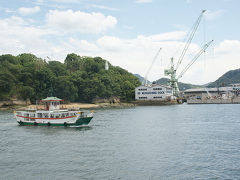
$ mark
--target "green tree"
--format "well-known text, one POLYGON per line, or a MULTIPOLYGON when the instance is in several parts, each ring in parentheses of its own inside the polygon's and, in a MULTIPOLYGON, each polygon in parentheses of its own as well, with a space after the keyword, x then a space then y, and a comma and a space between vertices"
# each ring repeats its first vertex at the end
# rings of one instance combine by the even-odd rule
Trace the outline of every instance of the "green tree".
POLYGON ((56 91, 56 96, 63 99, 69 101, 73 101, 71 102, 75 101, 78 97, 78 88, 75 86, 74 85, 69 76, 59 76, 56 80, 56 82, 54 87, 55 93, 56 91))
POLYGON ((129 101, 134 99, 134 88, 141 84, 136 77, 127 71, 119 67, 115 67, 109 64, 109 71, 104 70, 106 60, 105 60, 100 57, 88 57, 84 56, 82 57, 73 53, 68 55, 63 63, 56 61, 47 62, 31 54, 24 53, 17 56, 13 56, 8 54, 0 56, 0 99, 10 99, 14 97, 18 97, 21 99, 29 99, 33 102, 37 99, 49 96, 49 90, 52 86, 54 90, 54 95, 69 101, 78 101, 91 102, 97 98, 106 98, 117 97, 124 101, 129 101))

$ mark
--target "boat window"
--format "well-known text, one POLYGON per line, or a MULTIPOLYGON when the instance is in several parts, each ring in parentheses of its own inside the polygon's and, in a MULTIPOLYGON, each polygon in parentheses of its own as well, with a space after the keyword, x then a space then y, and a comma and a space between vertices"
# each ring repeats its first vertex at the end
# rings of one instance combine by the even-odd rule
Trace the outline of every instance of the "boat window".
POLYGON ((52 114, 51 113, 50 118, 54 118, 54 114, 52 114))
POLYGON ((46 112, 44 115, 44 118, 48 118, 49 116, 46 112))
POLYGON ((34 114, 30 114, 30 117, 35 117, 35 112, 34 114))
POLYGON ((63 112, 61 116, 63 119, 65 116, 65 114, 63 112))
POLYGON ((83 113, 82 111, 80 116, 83 117, 84 117, 84 111, 83 113))
POLYGON ((42 118, 42 113, 39 113, 37 114, 39 118, 42 118))

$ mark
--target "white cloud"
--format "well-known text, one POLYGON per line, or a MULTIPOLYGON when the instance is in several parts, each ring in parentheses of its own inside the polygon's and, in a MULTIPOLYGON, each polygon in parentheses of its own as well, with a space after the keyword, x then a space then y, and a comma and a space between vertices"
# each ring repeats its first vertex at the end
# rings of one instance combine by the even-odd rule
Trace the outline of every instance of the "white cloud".
MULTIPOLYGON (((99 56, 109 60, 114 65, 124 68, 133 73, 137 73, 144 76, 152 62, 153 58, 160 47, 163 48, 153 66, 148 76, 151 81, 164 77, 164 71, 169 65, 170 59, 174 54, 174 61, 176 65, 180 53, 185 44, 179 41, 155 41, 151 38, 154 36, 162 36, 162 34, 157 35, 147 36, 141 36, 131 39, 121 39, 117 37, 109 36, 103 36, 96 41, 91 43, 85 40, 68 39, 70 40, 63 45, 61 45, 62 49, 61 51, 62 59, 65 58, 66 54, 73 52, 85 56, 99 56), (174 53, 180 46, 180 50, 175 56, 174 53)), ((225 40, 214 47, 213 43, 207 50, 205 57, 203 53, 200 57, 189 69, 179 81, 196 84, 203 84, 215 80, 229 70, 240 68, 240 54, 238 53, 240 50, 240 41, 232 40, 225 40)), ((185 58, 184 58, 177 74, 179 74, 182 70, 192 59, 201 48, 196 44, 191 44, 185 58)))
MULTIPOLYGON (((144 76, 154 57, 159 48, 163 48, 158 57, 148 77, 151 81, 163 77, 164 69, 168 67, 171 57, 175 56, 175 64, 185 44, 180 41, 185 35, 184 31, 171 32, 147 36, 141 35, 128 39, 124 39, 114 36, 104 36, 94 41, 88 41, 84 39, 72 38, 70 34, 68 39, 61 39, 57 42, 45 38, 50 36, 54 38, 58 39, 58 34, 44 26, 43 28, 31 26, 22 18, 13 16, 5 19, 0 19, 0 37, 0 54, 4 54, 9 53, 15 55, 26 52, 27 53, 32 53, 40 57, 45 58, 49 56, 55 60, 59 60, 63 61, 68 53, 75 53, 84 56, 99 56, 109 60, 111 64, 119 66, 133 73, 137 73, 144 76), (180 51, 175 55, 176 50, 180 47, 180 51)), ((205 59, 203 54, 184 75, 180 81, 198 84, 203 84, 216 79, 229 70, 240 68, 240 40, 225 40, 214 46, 210 46, 207 52, 205 59)), ((178 74, 191 60, 200 48, 197 44, 191 44, 189 50, 180 67, 178 74)))
MULTIPOLYGON (((10 18, 6 18, 6 19, 0 21, 0 23, 1 21, 3 26, 3 24, 6 25, 12 25, 13 27, 16 26, 26 25, 26 21, 25 23, 24 19, 21 18, 16 16, 11 16, 10 18)), ((11 32, 11 29, 10 30, 11 32)))
POLYGON ((239 53, 240 51, 240 41, 238 40, 225 40, 219 44, 215 49, 215 53, 220 54, 224 54, 230 52, 235 53, 239 53))
POLYGON ((227 10, 221 10, 213 11, 207 10, 205 14, 206 19, 209 20, 214 20, 219 17, 223 15, 226 11, 227 10))
POLYGON ((238 40, 224 40, 218 44, 214 46, 214 45, 209 47, 207 51, 206 58, 205 60, 204 55, 198 60, 196 62, 189 70, 182 79, 183 81, 198 84, 203 84, 205 83, 214 81, 228 71, 240 68, 240 41, 238 40))
POLYGON ((31 52, 41 56, 47 52, 48 51, 50 51, 45 48, 47 47, 51 47, 51 43, 50 43, 42 38, 45 35, 54 34, 51 31, 44 29, 29 26, 26 21, 25 22, 23 18, 13 16, 13 17, 8 18, 4 19, 0 19, 0 30, 1 28, 0 35, 1 36, 0 43, 0 54, 4 54, 8 53, 16 55, 20 53, 27 52, 31 52))
MULTIPOLYGON (((179 46, 183 49, 184 43, 178 41, 174 41, 171 39, 180 38, 178 34, 181 34, 181 38, 185 32, 179 33, 181 32, 171 32, 169 33, 165 33, 156 35, 146 36, 142 35, 132 39, 121 39, 117 37, 105 36, 97 40, 97 45, 99 48, 98 54, 104 58, 109 59, 111 63, 122 67, 134 73, 138 73, 144 76, 148 68, 152 62, 153 58, 160 47, 163 48, 151 71, 149 75, 150 80, 155 80, 163 76, 164 68, 168 68, 167 67, 170 61, 170 57, 172 57, 179 46), (155 39, 154 37, 160 37, 159 39, 155 39), (168 35, 171 34, 171 36, 168 35)), ((199 48, 197 45, 193 44, 189 48, 189 54, 195 53, 199 48)))
POLYGON ((83 0, 50 0, 58 3, 78 3, 82 1, 83 0))
POLYGON ((89 42, 85 40, 78 40, 73 38, 69 38, 69 39, 66 45, 70 47, 69 48, 74 50, 74 52, 83 52, 87 54, 96 52, 100 52, 99 51, 100 48, 95 44, 89 42))
POLYGON ((151 0, 137 0, 134 2, 139 3, 151 3, 153 1, 151 0))
POLYGON ((7 8, 6 8, 3 10, 7 13, 15 13, 17 11, 7 8))
POLYGON ((148 37, 153 41, 157 41, 172 40, 180 40, 184 38, 185 38, 186 34, 186 32, 180 31, 173 31, 175 32, 161 33, 163 34, 152 35, 148 37))
POLYGON ((36 6, 32 8, 27 8, 23 7, 19 8, 18 11, 20 14, 26 16, 24 15, 28 15, 36 13, 40 11, 40 7, 38 6, 36 6))
MULTIPOLYGON (((148 77, 151 81, 165 76, 163 73, 170 63, 170 59, 174 54, 174 53, 180 46, 180 51, 174 56, 175 64, 185 44, 179 41, 156 41, 151 37, 158 36, 162 36, 169 33, 163 33, 163 34, 148 36, 141 36, 131 39, 121 39, 117 37, 107 36, 100 38, 94 44, 93 42, 94 47, 92 52, 88 51, 89 55, 100 56, 109 60, 113 65, 117 65, 126 69, 133 73, 137 73, 144 76, 154 57, 159 47, 163 48, 158 57, 148 77)), ((207 50, 206 55, 202 54, 199 58, 189 69, 183 76, 180 81, 189 83, 202 84, 212 81, 214 81, 224 73, 230 70, 240 68, 240 54, 238 53, 240 50, 240 41, 234 40, 226 40, 214 46, 213 43, 207 50)), ((177 74, 179 74, 183 69, 192 59, 201 48, 196 44, 191 44, 185 58, 184 58, 177 74)), ((79 49, 79 53, 84 52, 79 49)))
POLYGON ((49 2, 50 1, 58 3, 78 3, 83 1, 81 0, 38 0, 35 2, 40 3, 49 2))
POLYGON ((119 9, 115 8, 114 8, 106 6, 93 4, 88 6, 91 7, 99 9, 108 10, 112 11, 116 11, 119 9))
POLYGON ((64 11, 55 10, 51 10, 47 15, 47 23, 48 27, 53 28, 51 29, 61 30, 66 33, 69 32, 91 33, 95 34, 104 32, 109 29, 114 27, 117 23, 117 19, 115 17, 109 16, 105 16, 101 13, 94 13, 96 12, 88 13, 84 13, 86 12, 68 10, 64 11))

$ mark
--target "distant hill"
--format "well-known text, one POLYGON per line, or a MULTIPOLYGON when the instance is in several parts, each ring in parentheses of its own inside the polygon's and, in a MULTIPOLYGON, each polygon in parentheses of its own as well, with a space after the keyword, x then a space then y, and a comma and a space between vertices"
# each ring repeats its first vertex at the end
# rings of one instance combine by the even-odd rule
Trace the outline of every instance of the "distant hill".
MULTIPOLYGON (((179 82, 178 84, 179 86, 180 91, 193 88, 198 88, 203 86, 200 85, 194 85, 186 83, 179 82)), ((168 79, 169 78, 162 78, 158 80, 157 79, 156 83, 159 84, 167 85, 168 79)))
MULTIPOLYGON (((203 86, 199 85, 194 85, 180 82, 178 83, 180 91, 193 88, 199 88, 203 86)), ((157 84, 166 85, 168 84, 168 78, 161 78, 157 80, 156 81, 157 84)), ((134 74, 134 76, 138 78, 141 83, 144 79, 144 77, 142 77, 142 76, 138 74, 134 74)), ((149 82, 148 80, 148 84, 151 84, 150 80, 149 82)))
MULTIPOLYGON (((217 81, 207 83, 203 85, 196 85, 185 83, 180 82, 178 83, 180 91, 193 88, 210 87, 216 87, 220 86, 222 87, 227 86, 231 84, 238 83, 240 83, 240 69, 235 69, 237 70, 231 70, 222 75, 221 77, 216 80, 217 81)), ((167 85, 168 79, 169 78, 161 78, 156 81, 157 84, 167 85)), ((140 81, 141 82, 142 82, 144 78, 138 74, 134 74, 140 81)), ((150 80, 149 83, 151 83, 150 80)))
POLYGON ((203 84, 202 87, 207 87, 213 82, 208 82, 210 83, 203 84))
MULTIPOLYGON (((144 78, 143 76, 142 78, 142 76, 138 74, 134 74, 134 76, 138 78, 141 83, 143 82, 144 78)), ((151 82, 149 81, 146 82, 149 84, 151 84, 151 82)))
POLYGON ((229 84, 240 83, 240 69, 235 69, 237 70, 231 70, 222 75, 222 76, 215 81, 209 84, 207 87, 215 87, 222 86, 220 87, 231 85, 229 84))

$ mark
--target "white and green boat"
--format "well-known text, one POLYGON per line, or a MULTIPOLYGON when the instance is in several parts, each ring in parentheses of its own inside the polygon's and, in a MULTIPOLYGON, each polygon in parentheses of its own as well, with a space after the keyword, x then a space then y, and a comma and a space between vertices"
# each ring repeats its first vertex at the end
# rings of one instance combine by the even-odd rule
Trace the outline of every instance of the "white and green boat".
POLYGON ((32 110, 18 111, 14 112, 14 114, 19 125, 28 126, 34 125, 35 126, 77 126, 88 125, 91 120, 93 117, 93 110, 91 113, 87 114, 85 112, 73 110, 64 109, 60 108, 60 102, 64 100, 54 97, 47 97, 47 98, 40 101, 44 103, 44 108, 43 110, 36 108, 36 110, 32 110))

